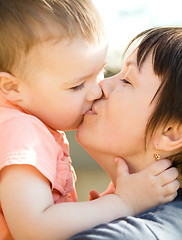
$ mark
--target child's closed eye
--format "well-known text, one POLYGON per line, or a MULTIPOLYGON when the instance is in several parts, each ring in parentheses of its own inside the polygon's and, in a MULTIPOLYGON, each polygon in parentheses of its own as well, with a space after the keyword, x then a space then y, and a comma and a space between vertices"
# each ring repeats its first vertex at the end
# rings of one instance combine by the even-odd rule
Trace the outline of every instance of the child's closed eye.
POLYGON ((71 88, 71 90, 76 91, 81 90, 84 86, 84 82, 80 84, 71 88))

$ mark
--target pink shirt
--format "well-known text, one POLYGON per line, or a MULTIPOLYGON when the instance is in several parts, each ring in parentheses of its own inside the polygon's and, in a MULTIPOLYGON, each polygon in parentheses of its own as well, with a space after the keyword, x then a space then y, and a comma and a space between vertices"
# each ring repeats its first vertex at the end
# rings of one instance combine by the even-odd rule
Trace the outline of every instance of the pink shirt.
MULTIPOLYGON (((64 133, 53 130, 47 127, 37 118, 24 112, 0 97, 0 171, 3 167, 15 164, 27 164, 33 166, 41 172, 51 183, 54 203, 77 201, 75 186, 76 176, 73 168, 71 165, 71 160, 69 156, 69 149, 68 142, 64 133)), ((0 203, 0 240, 7 240, 12 239, 6 225, 0 203)))

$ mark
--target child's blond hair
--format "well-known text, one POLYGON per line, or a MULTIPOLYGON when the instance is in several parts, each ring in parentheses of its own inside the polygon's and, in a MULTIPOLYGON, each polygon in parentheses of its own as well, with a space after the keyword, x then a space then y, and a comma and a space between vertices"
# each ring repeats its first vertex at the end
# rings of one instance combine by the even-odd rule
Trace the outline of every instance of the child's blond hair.
POLYGON ((7 72, 13 74, 14 69, 20 68, 24 61, 23 57, 27 55, 33 46, 44 41, 60 41, 65 38, 73 39, 81 37, 89 42, 98 41, 104 32, 102 22, 98 13, 91 0, 0 0, 0 72, 7 72))

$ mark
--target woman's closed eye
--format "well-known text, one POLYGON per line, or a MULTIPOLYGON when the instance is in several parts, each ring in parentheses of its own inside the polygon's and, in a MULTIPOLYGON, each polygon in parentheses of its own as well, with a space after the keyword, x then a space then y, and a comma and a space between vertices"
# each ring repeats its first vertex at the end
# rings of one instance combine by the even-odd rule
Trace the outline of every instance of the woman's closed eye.
POLYGON ((132 84, 124 78, 123 78, 121 79, 120 80, 125 84, 132 84))
POLYGON ((71 90, 76 91, 81 90, 84 86, 84 82, 80 84, 71 88, 71 90))

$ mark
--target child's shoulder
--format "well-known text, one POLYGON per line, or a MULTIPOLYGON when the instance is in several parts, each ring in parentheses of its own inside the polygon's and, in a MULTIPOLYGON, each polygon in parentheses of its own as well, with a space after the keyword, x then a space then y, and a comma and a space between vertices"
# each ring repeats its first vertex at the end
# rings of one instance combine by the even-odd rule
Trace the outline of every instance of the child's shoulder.
POLYGON ((46 126, 44 125, 42 121, 41 121, 36 117, 32 115, 22 112, 17 109, 13 109, 3 108, 1 106, 0 111, 0 128, 4 128, 8 129, 8 128, 14 131, 25 131, 25 132, 29 131, 30 133, 37 132, 38 132, 50 135, 50 133, 46 126))
POLYGON ((38 120, 38 119, 29 114, 25 114, 27 113, 21 111, 17 109, 13 109, 4 107, 0 107, 0 124, 5 123, 5 122, 10 120, 14 121, 13 120, 17 121, 17 120, 21 121, 23 119, 26 121, 31 121, 31 119, 35 119, 34 118, 38 120))
POLYGON ((42 122, 41 120, 34 116, 18 110, 19 109, 12 109, 4 108, 0 107, 0 131, 2 136, 3 132, 7 137, 18 136, 18 139, 22 138, 23 139, 24 139, 26 135, 26 139, 34 140, 37 139, 41 140, 42 142, 46 142, 50 144, 54 147, 58 144, 63 148, 65 153, 69 154, 69 146, 68 141, 64 132, 62 131, 58 131, 51 129, 42 122))

